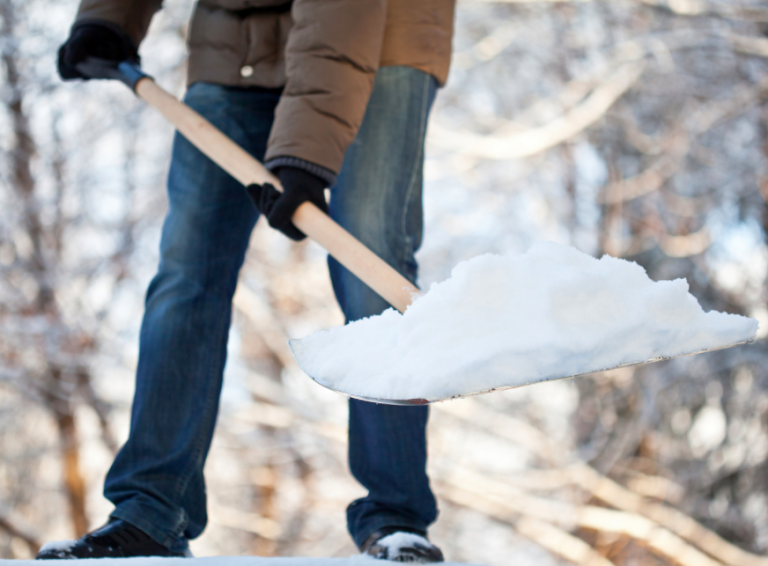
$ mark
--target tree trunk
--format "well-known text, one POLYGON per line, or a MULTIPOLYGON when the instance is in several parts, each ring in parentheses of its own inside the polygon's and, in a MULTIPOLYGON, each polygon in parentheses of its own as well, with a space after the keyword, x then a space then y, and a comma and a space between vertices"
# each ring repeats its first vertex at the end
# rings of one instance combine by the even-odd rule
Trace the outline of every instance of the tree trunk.
MULTIPOLYGON (((22 203, 26 231, 32 246, 31 256, 27 259, 29 272, 33 277, 37 286, 37 294, 28 311, 33 316, 46 315, 51 321, 53 327, 60 325, 60 318, 52 285, 51 270, 45 255, 45 227, 41 219, 35 179, 32 170, 32 158, 36 152, 36 145, 32 136, 28 116, 23 107, 23 88, 19 67, 18 53, 15 41, 17 17, 21 8, 10 0, 0 0, 0 35, 7 39, 3 48, 1 58, 6 72, 8 98, 7 107, 11 120, 14 138, 10 156, 12 189, 16 192, 22 203)), ((88 524, 85 505, 85 484, 80 470, 78 438, 72 405, 67 388, 62 386, 65 375, 54 361, 47 359, 47 405, 53 416, 59 431, 64 486, 69 503, 73 530, 78 537, 87 531, 88 524)))

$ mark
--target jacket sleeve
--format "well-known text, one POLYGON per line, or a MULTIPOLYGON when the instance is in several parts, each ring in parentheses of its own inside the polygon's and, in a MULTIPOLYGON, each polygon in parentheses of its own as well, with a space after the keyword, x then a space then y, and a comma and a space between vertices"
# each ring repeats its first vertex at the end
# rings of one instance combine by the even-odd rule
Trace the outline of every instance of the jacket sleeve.
POLYGON ((95 21, 112 24, 127 35, 137 49, 148 30, 152 16, 161 8, 162 0, 82 0, 78 10, 77 18, 73 27, 86 23, 95 21))
POLYGON ((286 86, 277 108, 266 155, 267 166, 273 168, 286 163, 286 159, 317 165, 326 170, 334 177, 340 171, 346 149, 352 142, 362 122, 380 60, 386 19, 386 0, 294 0, 292 11, 294 23, 289 35, 286 50, 286 86))

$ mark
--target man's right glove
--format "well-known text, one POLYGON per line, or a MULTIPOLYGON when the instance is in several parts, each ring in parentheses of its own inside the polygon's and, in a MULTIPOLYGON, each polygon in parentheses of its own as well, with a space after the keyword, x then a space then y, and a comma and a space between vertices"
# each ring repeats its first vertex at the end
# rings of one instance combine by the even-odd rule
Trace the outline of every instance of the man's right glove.
POLYGON ((86 23, 74 27, 69 38, 60 48, 58 52, 58 71, 63 80, 83 79, 88 81, 91 77, 84 75, 76 69, 77 65, 89 57, 96 57, 119 62, 126 61, 138 63, 139 59, 137 51, 129 37, 118 28, 104 24, 92 23, 86 23))
POLYGON ((284 188, 282 193, 270 184, 259 185, 255 184, 249 185, 246 189, 254 205, 267 219, 271 227, 275 228, 290 238, 297 241, 302 240, 307 236, 293 225, 292 218, 297 208, 306 201, 310 201, 327 214, 328 206, 325 200, 324 189, 327 183, 317 176, 302 169, 287 166, 277 169, 276 174, 284 188))

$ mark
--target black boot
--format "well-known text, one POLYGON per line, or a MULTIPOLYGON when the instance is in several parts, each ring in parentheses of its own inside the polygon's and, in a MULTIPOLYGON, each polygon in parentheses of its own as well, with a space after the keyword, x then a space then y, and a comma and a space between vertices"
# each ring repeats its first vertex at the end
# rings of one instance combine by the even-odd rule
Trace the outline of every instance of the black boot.
POLYGON ((385 527, 374 532, 366 540, 361 549, 362 553, 377 559, 397 562, 422 564, 444 562, 442 551, 430 542, 424 534, 404 528, 392 527, 385 527))
POLYGON ((111 519, 107 524, 75 541, 68 541, 48 543, 41 548, 36 559, 70 559, 140 557, 148 556, 183 557, 183 553, 173 553, 169 549, 158 543, 141 530, 126 522, 119 519, 111 519))

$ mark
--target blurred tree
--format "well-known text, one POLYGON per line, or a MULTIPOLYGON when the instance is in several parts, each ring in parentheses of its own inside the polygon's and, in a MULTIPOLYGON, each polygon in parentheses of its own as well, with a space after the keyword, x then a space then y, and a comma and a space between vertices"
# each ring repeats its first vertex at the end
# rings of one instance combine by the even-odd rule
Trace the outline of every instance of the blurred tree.
MULTIPOLYGON (((452 76, 438 96, 428 146, 425 243, 420 255, 423 285, 445 278, 457 262, 483 252, 520 253, 536 240, 567 242, 593 255, 607 253, 639 262, 654 279, 686 278, 703 307, 755 316, 766 326, 768 148, 768 11, 762 2, 634 0, 619 1, 463 0, 459 4, 452 76)), ((80 532, 107 512, 96 493, 110 459, 90 459, 89 421, 99 428, 97 446, 113 453, 126 426, 131 376, 143 290, 154 269, 170 131, 118 84, 60 84, 53 71, 53 53, 65 34, 76 2, 0 0, 0 318, 0 557, 25 556, 52 533, 80 532)), ((594 564, 763 564, 768 545, 768 356, 762 331, 752 346, 435 406, 433 413, 430 466, 443 511, 433 534, 455 560, 506 566, 512 553, 520 565, 594 564)), ((344 556, 354 552, 343 525, 343 507, 360 492, 345 470, 345 401, 314 386, 296 368, 285 341, 341 321, 327 279, 324 254, 310 242, 293 246, 261 225, 254 236, 238 292, 220 422, 208 469, 212 524, 194 549, 203 553, 344 556)), ((184 27, 192 1, 167 0, 142 51, 146 68, 163 83, 181 84, 184 27)))
MULTIPOLYGON (((90 529, 77 414, 80 406, 87 406, 98 419, 103 445, 114 454, 119 446, 111 427, 111 405, 97 393, 92 372, 93 359, 100 351, 102 336, 109 328, 122 285, 134 277, 136 242, 143 228, 157 220, 153 199, 145 199, 150 185, 137 190, 138 176, 157 185, 156 165, 162 166, 167 149, 145 159, 139 154, 137 132, 141 126, 142 108, 125 92, 113 90, 99 96, 100 112, 88 107, 87 88, 60 89, 53 71, 54 54, 61 35, 60 22, 50 18, 51 2, 4 0, 0 2, 0 99, 4 113, 0 119, 0 178, 3 185, 0 230, 0 367, 2 398, 3 461, 13 465, 0 466, 0 506, 29 510, 27 522, 34 522, 36 513, 58 514, 57 504, 34 510, 40 500, 37 491, 45 485, 40 455, 56 438, 63 490, 73 535, 79 536, 90 529), (53 428, 39 421, 41 409, 53 428), (97 163, 108 170, 93 169, 97 163)), ((7 517, 0 527, 16 538, 24 529, 15 529, 7 517)), ((27 541, 33 547, 39 539, 31 534, 27 541)))

